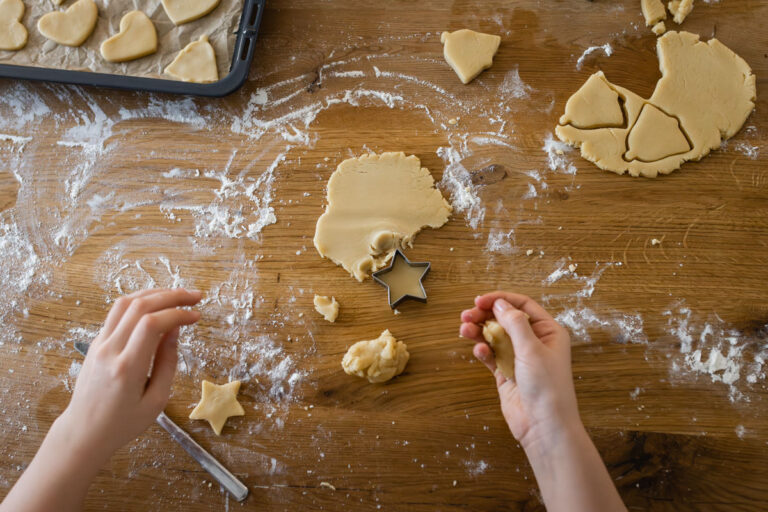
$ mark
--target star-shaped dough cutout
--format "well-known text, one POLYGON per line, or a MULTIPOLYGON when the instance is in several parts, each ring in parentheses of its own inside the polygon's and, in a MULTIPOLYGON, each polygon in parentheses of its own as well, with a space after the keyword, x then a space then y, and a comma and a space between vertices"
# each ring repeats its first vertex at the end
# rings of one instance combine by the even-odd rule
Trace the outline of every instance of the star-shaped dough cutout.
POLYGON ((218 385, 203 379, 202 386, 202 396, 200 401, 188 418, 195 420, 203 419, 207 420, 216 434, 220 435, 224 425, 228 418, 234 416, 242 416, 246 413, 243 408, 238 402, 236 397, 241 384, 240 381, 233 381, 223 385, 218 385))
POLYGON ((422 281, 430 269, 430 262, 411 262, 399 249, 396 250, 388 267, 373 273, 374 280, 388 288, 388 297, 390 305, 393 309, 404 300, 411 299, 426 303, 427 297, 422 281))

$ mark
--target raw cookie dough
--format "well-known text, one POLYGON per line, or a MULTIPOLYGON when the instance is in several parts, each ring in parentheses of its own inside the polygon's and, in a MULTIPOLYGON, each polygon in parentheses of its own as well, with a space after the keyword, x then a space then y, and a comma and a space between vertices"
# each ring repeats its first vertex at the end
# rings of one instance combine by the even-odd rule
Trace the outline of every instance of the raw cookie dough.
POLYGON ((104 59, 111 62, 121 62, 133 60, 154 53, 157 49, 157 36, 155 27, 151 20, 141 11, 135 10, 128 13, 121 19, 119 33, 104 41, 101 46, 101 53, 104 59))
POLYGON ((464 84, 469 83, 484 70, 490 68, 493 62, 493 58, 498 49, 501 40, 500 36, 481 33, 466 29, 462 29, 454 32, 442 32, 441 41, 444 45, 444 58, 453 69, 464 84))
POLYGON ((662 21, 657 22, 652 28, 652 32, 658 36, 659 36, 666 32, 666 26, 664 22, 662 21))
POLYGON ((349 348, 343 359, 342 364, 345 373, 367 379, 372 383, 379 383, 384 382, 402 373, 409 358, 406 345, 401 341, 396 340, 389 331, 385 330, 377 339, 357 342, 349 348))
POLYGON ((641 0, 641 9, 647 26, 651 26, 667 18, 666 10, 662 0, 641 0))
POLYGON ((452 209, 434 185, 434 181, 429 171, 421 166, 417 156, 406 156, 403 152, 378 154, 370 154, 342 161, 328 180, 327 209, 317 221, 314 244, 320 255, 341 266, 359 281, 365 279, 370 273, 384 266, 397 248, 411 247, 415 236, 424 227, 438 228, 447 222, 452 209))
POLYGON ((188 418, 195 420, 206 419, 216 434, 220 436, 223 426, 228 418, 234 416, 242 416, 246 413, 236 398, 241 384, 240 381, 233 381, 223 385, 217 385, 206 380, 202 381, 202 396, 200 401, 188 418))
POLYGON ((0 50, 8 50, 13 51, 21 49, 26 45, 28 38, 28 33, 21 21, 25 11, 25 6, 22 0, 0 0, 0 50))
POLYGON ((673 0, 668 3, 668 8, 673 17, 673 20, 678 24, 682 24, 685 18, 689 15, 693 8, 693 0, 673 0))
POLYGON ((187 45, 165 69, 165 73, 173 77, 186 82, 207 83, 218 81, 218 73, 214 49, 209 42, 207 35, 202 35, 199 39, 187 45))
POLYGON ((339 310, 339 305, 334 296, 330 298, 326 296, 314 295, 314 305, 317 312, 323 316, 326 321, 333 323, 338 316, 339 310))
POLYGON ((497 370, 506 378, 511 380, 514 379, 514 351, 511 339, 501 325, 494 320, 488 320, 483 327, 482 333, 484 338, 494 351, 497 370))
POLYGON ((58 44, 75 47, 79 46, 90 36, 94 29, 98 18, 98 10, 94 0, 78 0, 64 11, 56 11, 45 14, 38 21, 38 29, 42 35, 58 44))
MULTIPOLYGON (((556 129, 557 136, 564 142, 581 148, 581 155, 602 169, 622 174, 628 172, 633 176, 653 177, 673 172, 688 160, 699 160, 738 132, 753 109, 756 92, 754 75, 746 62, 716 39, 701 43, 697 34, 670 31, 657 40, 657 49, 662 75, 651 97, 646 100, 628 90, 610 83, 600 71, 587 81, 602 80, 606 87, 600 86, 603 96, 600 104, 611 105, 617 92, 621 100, 626 122, 617 128, 615 112, 610 110, 603 123, 596 126, 594 112, 585 108, 567 110, 556 129)), ((583 94, 583 86, 575 95, 583 94)))
POLYGON ((602 79, 600 75, 596 73, 589 78, 579 90, 568 99, 564 114, 560 119, 560 124, 569 124, 577 128, 588 129, 599 127, 621 127, 625 122, 619 94, 609 86, 606 80, 602 79))
POLYGON ((221 0, 161 0, 164 10, 173 23, 178 26, 200 18, 212 12, 219 4, 221 0))

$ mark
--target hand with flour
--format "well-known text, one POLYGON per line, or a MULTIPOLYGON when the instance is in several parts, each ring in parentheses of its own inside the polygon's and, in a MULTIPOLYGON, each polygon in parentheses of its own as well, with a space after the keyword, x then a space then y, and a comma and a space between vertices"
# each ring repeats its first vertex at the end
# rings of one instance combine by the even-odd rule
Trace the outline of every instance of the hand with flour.
POLYGON ((142 433, 165 407, 169 397, 177 363, 176 343, 181 326, 195 323, 201 317, 199 312, 180 308, 197 305, 202 293, 182 289, 141 291, 117 300, 108 315, 103 327, 92 343, 77 380, 70 403, 53 424, 33 460, 0 506, 0 512, 60 511, 80 510, 91 481, 116 450, 142 433))
POLYGON ((600 457, 580 420, 571 369, 569 334, 549 313, 529 297, 518 294, 496 291, 475 298, 475 307, 462 312, 460 334, 476 342, 472 353, 494 374, 500 398, 502 411, 512 433, 522 446, 532 466, 549 511, 622 511, 626 510, 600 457), (483 338, 482 325, 493 318, 502 326, 509 336, 514 348, 514 380, 508 380, 497 369, 493 351, 483 338))

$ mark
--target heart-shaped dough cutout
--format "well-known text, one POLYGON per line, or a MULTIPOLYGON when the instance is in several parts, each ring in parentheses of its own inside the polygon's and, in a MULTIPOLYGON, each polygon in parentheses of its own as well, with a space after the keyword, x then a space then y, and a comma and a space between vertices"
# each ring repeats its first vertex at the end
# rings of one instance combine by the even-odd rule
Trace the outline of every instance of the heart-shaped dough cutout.
POLYGON ((162 0, 163 7, 166 13, 173 23, 178 26, 200 18, 212 12, 219 4, 221 0, 162 0))
POLYGON ((21 0, 0 0, 0 50, 9 50, 13 51, 21 49, 26 45, 28 38, 28 32, 21 22, 23 16, 25 11, 25 6, 21 0))
POLYGON ((93 32, 98 18, 98 10, 94 0, 78 0, 65 11, 57 11, 45 14, 39 20, 37 26, 41 34, 47 38, 63 45, 76 47, 81 45, 93 32))
POLYGON ((218 81, 218 73, 216 59, 214 50, 208 40, 208 36, 204 35, 199 38, 200 39, 187 45, 165 69, 165 73, 173 77, 186 82, 206 83, 218 81))
POLYGON ((111 62, 123 62, 133 60, 154 53, 157 49, 157 33, 154 25, 147 15, 140 11, 135 10, 124 15, 120 22, 119 33, 111 37, 103 42, 100 49, 103 58, 111 62))

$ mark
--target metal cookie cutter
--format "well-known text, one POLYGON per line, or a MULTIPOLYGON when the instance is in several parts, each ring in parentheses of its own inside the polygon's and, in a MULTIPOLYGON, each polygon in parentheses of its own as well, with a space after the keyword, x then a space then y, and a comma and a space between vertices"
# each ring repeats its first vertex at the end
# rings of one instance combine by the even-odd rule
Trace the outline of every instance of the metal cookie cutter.
POLYGON ((424 289, 423 280, 429 271, 431 266, 430 262, 412 262, 404 255, 400 249, 396 249, 389 265, 385 268, 373 273, 372 276, 375 281, 387 288, 389 306, 394 309, 404 301, 409 299, 424 303, 427 303, 427 295, 424 289), (392 292, 391 280, 389 274, 399 265, 406 265, 412 268, 419 268, 423 269, 418 278, 418 286, 420 291, 420 295, 404 293, 397 297, 393 297, 392 292))

